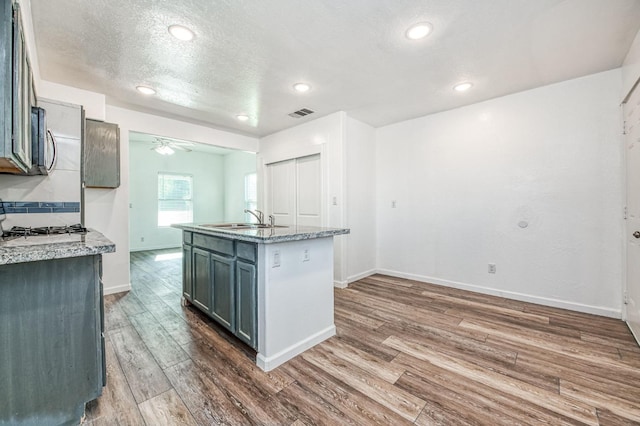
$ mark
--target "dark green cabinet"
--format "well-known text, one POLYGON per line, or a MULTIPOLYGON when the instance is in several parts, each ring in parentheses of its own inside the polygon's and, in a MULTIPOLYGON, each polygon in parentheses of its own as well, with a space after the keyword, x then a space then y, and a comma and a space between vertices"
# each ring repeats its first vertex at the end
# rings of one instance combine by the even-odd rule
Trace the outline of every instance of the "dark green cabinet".
POLYGON ((257 301, 256 244, 242 242, 185 231, 183 235, 183 297, 215 320, 253 348, 257 348, 257 301))

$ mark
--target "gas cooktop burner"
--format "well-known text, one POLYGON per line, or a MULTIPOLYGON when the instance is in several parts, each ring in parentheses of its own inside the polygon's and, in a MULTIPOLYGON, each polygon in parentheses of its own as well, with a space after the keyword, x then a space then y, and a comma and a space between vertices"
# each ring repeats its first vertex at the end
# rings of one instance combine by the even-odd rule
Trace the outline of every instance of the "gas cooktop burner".
POLYGON ((9 230, 2 233, 2 238, 20 237, 24 237, 44 235, 74 234, 87 234, 87 229, 80 224, 75 224, 68 226, 35 227, 22 227, 14 226, 9 230))

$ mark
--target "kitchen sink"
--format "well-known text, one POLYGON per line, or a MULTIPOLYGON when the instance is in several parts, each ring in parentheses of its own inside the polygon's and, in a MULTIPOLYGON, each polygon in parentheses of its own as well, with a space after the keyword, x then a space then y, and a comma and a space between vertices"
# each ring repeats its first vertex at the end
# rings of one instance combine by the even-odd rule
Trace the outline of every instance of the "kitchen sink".
POLYGON ((282 228, 286 228, 287 226, 280 225, 276 225, 272 226, 267 224, 243 223, 223 223, 219 224, 204 224, 200 226, 211 228, 217 228, 231 230, 261 229, 282 228))

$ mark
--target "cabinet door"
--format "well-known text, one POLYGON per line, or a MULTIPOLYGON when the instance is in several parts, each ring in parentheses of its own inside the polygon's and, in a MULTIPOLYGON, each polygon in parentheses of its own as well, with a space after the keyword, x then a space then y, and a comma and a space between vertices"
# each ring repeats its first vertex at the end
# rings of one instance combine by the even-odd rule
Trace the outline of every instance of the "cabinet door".
POLYGON ((257 289, 256 268, 254 264, 238 260, 236 266, 236 280, 237 284, 236 313, 237 336, 252 347, 256 349, 257 345, 257 289))
POLYGON ((193 280, 192 257, 192 246, 187 245, 183 245, 183 275, 182 280, 183 288, 183 294, 189 301, 193 301, 193 280))
POLYGON ((15 157, 25 169, 31 168, 31 125, 30 121, 31 117, 31 98, 30 94, 31 84, 31 72, 26 50, 19 6, 15 3, 14 8, 13 35, 13 111, 13 143, 12 150, 15 157))
POLYGON ((235 259, 211 254, 211 267, 213 279, 212 286, 212 302, 210 314, 224 326, 235 333, 235 263, 235 259))
POLYGON ((192 267, 193 273, 192 278, 193 294, 192 292, 193 303, 206 312, 210 312, 211 300, 211 293, 212 281, 211 268, 210 253, 206 251, 197 248, 193 248, 192 259, 192 267))
POLYGON ((90 119, 85 119, 85 134, 83 152, 83 177, 86 187, 107 188, 116 188, 120 186, 120 134, 118 125, 90 119))

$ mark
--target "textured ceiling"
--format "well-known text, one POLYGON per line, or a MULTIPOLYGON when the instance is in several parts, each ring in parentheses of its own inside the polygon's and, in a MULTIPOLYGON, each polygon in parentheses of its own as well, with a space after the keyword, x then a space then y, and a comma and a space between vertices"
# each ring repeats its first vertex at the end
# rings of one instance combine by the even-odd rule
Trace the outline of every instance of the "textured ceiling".
POLYGON ((318 0, 91 0, 31 0, 37 50, 42 79, 106 94, 108 103, 201 123, 260 137, 339 110, 376 127, 620 66, 640 25, 640 1, 636 0, 318 0), (403 37, 408 25, 427 20, 435 26, 432 35, 418 42, 403 37), (168 34, 167 26, 180 23, 194 30, 197 38, 190 42, 177 41, 168 34), (466 93, 453 92, 452 85, 463 80, 473 81, 474 87, 466 93), (293 93, 292 84, 301 81, 310 83, 313 89, 305 94, 293 93), (317 111, 309 117, 294 119, 287 114, 304 107, 317 111), (134 89, 139 84, 151 85, 158 91, 154 96, 143 96, 134 89), (234 116, 245 113, 251 117, 248 122, 238 122, 234 116))

